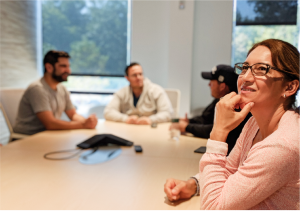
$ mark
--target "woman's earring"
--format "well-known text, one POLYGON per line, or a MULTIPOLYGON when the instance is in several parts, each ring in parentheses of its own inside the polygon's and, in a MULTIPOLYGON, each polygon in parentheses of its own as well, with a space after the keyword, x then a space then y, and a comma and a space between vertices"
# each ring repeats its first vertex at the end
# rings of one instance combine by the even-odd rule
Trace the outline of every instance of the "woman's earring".
POLYGON ((286 98, 286 94, 285 93, 283 97, 286 98))

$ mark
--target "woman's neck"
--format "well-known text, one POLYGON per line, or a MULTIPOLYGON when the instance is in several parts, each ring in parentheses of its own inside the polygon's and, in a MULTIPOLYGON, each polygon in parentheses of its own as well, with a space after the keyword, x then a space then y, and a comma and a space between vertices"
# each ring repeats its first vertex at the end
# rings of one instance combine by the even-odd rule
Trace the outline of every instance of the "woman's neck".
POLYGON ((256 120, 258 124, 260 130, 261 138, 264 139, 272 133, 278 128, 278 124, 281 118, 285 112, 283 105, 284 104, 281 104, 273 108, 272 106, 269 107, 265 105, 261 107, 259 106, 254 106, 251 111, 252 114, 256 120))

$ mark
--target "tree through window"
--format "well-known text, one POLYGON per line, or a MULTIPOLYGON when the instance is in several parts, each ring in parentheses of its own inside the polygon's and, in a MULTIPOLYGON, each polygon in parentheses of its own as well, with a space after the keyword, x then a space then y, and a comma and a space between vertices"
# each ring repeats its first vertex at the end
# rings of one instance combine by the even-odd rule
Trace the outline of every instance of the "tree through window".
POLYGON ((127 0, 109 1, 102 0, 98 1, 83 0, 67 1, 59 0, 61 1, 42 1, 43 50, 44 55, 50 48, 69 52, 72 58, 72 74, 93 75, 123 76, 123 72, 127 62, 127 50, 128 4, 127 0))

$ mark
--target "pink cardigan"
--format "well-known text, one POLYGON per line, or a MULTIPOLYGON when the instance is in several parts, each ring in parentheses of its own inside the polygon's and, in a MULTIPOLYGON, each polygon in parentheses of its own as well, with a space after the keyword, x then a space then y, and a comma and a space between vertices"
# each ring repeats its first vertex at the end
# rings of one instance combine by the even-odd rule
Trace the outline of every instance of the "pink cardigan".
POLYGON ((207 150, 200 162, 200 175, 200 191, 201 209, 229 209, 233 210, 238 209, 272 209, 270 210, 281 209, 287 210, 292 209, 299 209, 299 189, 300 185, 299 174, 299 114, 289 110, 282 117, 279 123, 278 129, 262 141, 256 144, 251 148, 252 142, 259 128, 253 116, 246 124, 234 148, 228 157, 226 157, 227 149, 227 144, 219 141, 209 140, 207 144, 207 150))

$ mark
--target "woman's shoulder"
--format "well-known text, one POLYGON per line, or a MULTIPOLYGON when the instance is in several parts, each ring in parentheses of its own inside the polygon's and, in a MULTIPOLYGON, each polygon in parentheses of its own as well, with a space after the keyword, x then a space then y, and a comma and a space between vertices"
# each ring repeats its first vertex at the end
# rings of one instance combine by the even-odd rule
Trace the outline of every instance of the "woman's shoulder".
POLYGON ((275 132, 265 139, 267 139, 264 144, 275 146, 273 147, 279 148, 283 148, 288 149, 289 152, 293 152, 296 154, 294 155, 299 155, 299 142, 300 138, 299 129, 299 121, 300 119, 299 112, 295 110, 289 110, 285 112, 285 113, 282 117, 279 123, 278 128, 275 132))
POLYGON ((299 135, 299 119, 300 121, 299 109, 294 109, 296 110, 289 110, 285 112, 280 121, 278 125, 279 132, 283 133, 288 135, 287 131, 292 132, 292 135, 299 135))
POLYGON ((299 109, 294 109, 296 110, 290 110, 286 111, 284 115, 282 117, 279 123, 277 132, 278 134, 279 135, 290 139, 297 140, 298 144, 299 142, 299 119, 300 121, 299 109))

